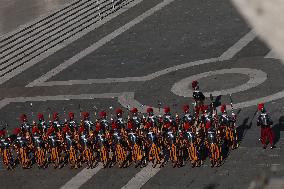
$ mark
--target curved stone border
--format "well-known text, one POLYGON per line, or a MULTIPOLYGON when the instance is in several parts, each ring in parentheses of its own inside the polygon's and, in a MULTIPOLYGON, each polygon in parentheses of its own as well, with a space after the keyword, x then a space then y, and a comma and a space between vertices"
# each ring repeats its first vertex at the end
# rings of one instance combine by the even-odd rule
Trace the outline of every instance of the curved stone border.
POLYGON ((205 97, 209 97, 211 93, 214 96, 231 94, 239 92, 244 91, 257 86, 264 82, 267 78, 267 74, 264 72, 260 70, 247 68, 233 68, 231 69, 225 69, 206 72, 188 77, 183 79, 180 81, 174 84, 171 90, 173 93, 179 96, 188 97, 192 97, 193 90, 191 90, 189 85, 190 85, 193 80, 199 80, 199 79, 215 75, 226 74, 236 74, 234 73, 243 74, 249 76, 249 81, 244 84, 237 86, 233 88, 225 89, 224 90, 208 92, 204 93, 205 97))

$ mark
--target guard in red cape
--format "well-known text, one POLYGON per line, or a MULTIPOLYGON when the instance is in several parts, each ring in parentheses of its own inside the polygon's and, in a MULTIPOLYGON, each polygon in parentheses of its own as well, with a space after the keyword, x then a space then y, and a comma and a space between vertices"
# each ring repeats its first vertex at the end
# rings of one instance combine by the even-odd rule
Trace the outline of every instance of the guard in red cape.
POLYGON ((260 139, 263 145, 264 150, 267 146, 268 142, 268 140, 271 146, 271 149, 275 148, 274 141, 274 134, 272 130, 273 122, 269 115, 268 115, 266 111, 263 103, 259 103, 261 104, 258 104, 258 109, 261 113, 258 118, 257 122, 257 126, 260 126, 261 128, 261 135, 260 139))
POLYGON ((199 116, 200 111, 202 111, 202 107, 204 103, 205 97, 203 93, 199 90, 199 86, 197 81, 196 80, 192 82, 193 96, 195 103, 195 117, 198 118, 199 116))
POLYGON ((138 116, 138 109, 134 107, 131 111, 131 114, 128 119, 127 124, 127 129, 130 130, 136 131, 134 130, 140 129, 141 123, 142 123, 142 119, 139 117, 138 116))
POLYGON ((184 113, 181 124, 182 127, 179 129, 186 131, 190 131, 188 130, 192 131, 193 129, 194 119, 192 115, 191 115, 189 110, 190 110, 188 103, 187 105, 186 103, 183 107, 183 111, 184 113))

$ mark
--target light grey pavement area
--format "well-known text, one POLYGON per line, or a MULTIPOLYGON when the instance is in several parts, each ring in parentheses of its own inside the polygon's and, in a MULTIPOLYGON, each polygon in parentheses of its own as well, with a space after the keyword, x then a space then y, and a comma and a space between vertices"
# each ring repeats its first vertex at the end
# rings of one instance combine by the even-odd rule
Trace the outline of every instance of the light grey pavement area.
POLYGON ((0 36, 4 35, 17 29, 24 26, 26 24, 35 20, 42 16, 47 15, 56 10, 58 10, 66 5, 71 2, 73 1, 71 0, 39 0, 41 1, 35 0, 1 0, 0 3, 0 36))

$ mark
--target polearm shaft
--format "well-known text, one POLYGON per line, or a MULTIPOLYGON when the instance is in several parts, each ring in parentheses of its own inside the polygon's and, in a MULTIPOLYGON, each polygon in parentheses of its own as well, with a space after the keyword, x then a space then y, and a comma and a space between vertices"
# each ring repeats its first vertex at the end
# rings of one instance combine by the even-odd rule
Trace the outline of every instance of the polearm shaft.
POLYGON ((232 114, 234 114, 233 102, 232 98, 232 94, 229 95, 230 99, 230 102, 232 114))

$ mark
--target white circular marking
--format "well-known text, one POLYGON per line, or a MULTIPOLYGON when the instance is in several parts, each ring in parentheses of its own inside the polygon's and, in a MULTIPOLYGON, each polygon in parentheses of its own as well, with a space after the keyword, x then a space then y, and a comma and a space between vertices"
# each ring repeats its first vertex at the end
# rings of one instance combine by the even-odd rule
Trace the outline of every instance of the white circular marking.
POLYGON ((174 84, 171 90, 173 93, 179 96, 188 97, 192 97, 193 91, 190 86, 192 81, 195 80, 199 80, 199 79, 215 75, 226 74, 235 74, 235 73, 239 74, 243 74, 249 76, 249 81, 248 81, 244 84, 231 88, 217 91, 207 92, 203 94, 207 97, 209 97, 211 93, 214 96, 231 94, 239 92, 244 91, 257 86, 264 82, 267 78, 267 74, 264 72, 260 70, 247 68, 234 68, 230 69, 225 69, 206 72, 185 78, 174 84))

